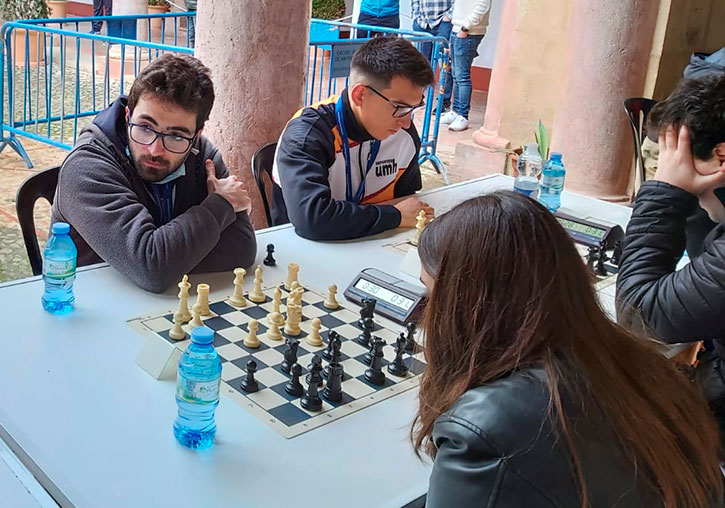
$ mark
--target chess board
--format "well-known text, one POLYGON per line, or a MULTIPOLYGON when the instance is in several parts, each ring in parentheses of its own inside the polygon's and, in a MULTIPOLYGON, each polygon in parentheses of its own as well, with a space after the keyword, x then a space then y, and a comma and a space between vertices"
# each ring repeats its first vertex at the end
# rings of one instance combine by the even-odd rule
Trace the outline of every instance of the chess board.
MULTIPOLYGON (((371 384, 363 376, 368 367, 362 360, 368 349, 353 340, 362 332, 357 323, 360 308, 348 309, 341 298, 339 309, 333 310, 323 307, 324 295, 306 288, 302 300, 303 319, 300 326, 298 362, 304 370, 299 382, 307 389, 306 375, 313 356, 326 348, 328 331, 335 330, 341 338, 341 363, 344 369, 342 402, 335 403, 325 400, 320 389, 323 406, 321 411, 313 412, 301 408, 301 399, 287 394, 284 388, 290 376, 281 370, 285 340, 275 341, 267 337, 267 316, 272 311, 274 286, 263 289, 267 301, 258 304, 247 300, 247 307, 236 308, 226 300, 210 302, 211 315, 202 317, 204 324, 215 331, 214 345, 222 361, 222 381, 221 392, 286 438, 292 438, 416 387, 425 365, 422 352, 405 355, 405 363, 410 368, 406 377, 395 377, 388 372, 387 366, 395 357, 393 345, 402 328, 376 315, 373 335, 385 339, 383 370, 387 379, 382 387, 371 384), (259 367, 255 376, 260 386, 259 392, 245 393, 240 386, 245 376, 246 363, 253 358, 259 367), (318 317, 322 324, 321 334, 324 344, 319 347, 310 346, 304 338, 311 332, 311 321, 318 317), (242 342, 248 334, 248 322, 256 318, 259 323, 258 335, 260 346, 254 349, 246 347, 242 342)), ((179 342, 168 337, 173 324, 173 311, 169 311, 128 321, 128 325, 148 338, 148 351, 174 350, 174 354, 163 355, 162 361, 174 366, 190 342, 188 324, 183 327, 188 336, 179 342)), ((282 287, 283 296, 280 311, 285 314, 288 292, 282 287)), ((139 364, 151 373, 138 359, 139 364)))

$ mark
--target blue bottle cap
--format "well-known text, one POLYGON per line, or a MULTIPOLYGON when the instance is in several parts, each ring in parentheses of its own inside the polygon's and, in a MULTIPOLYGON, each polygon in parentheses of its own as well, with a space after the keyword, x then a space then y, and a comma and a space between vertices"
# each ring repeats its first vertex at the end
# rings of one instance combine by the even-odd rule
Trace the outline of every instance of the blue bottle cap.
POLYGON ((550 154, 550 158, 553 160, 561 160, 562 158, 562 154, 559 152, 553 152, 550 154))
POLYGON ((208 327, 204 326, 198 326, 192 330, 191 335, 191 340, 195 343, 201 345, 205 345, 212 344, 214 339, 214 333, 212 329, 208 327))
POLYGON ((68 234, 70 231, 70 226, 68 223, 62 222, 57 222, 52 225, 52 233, 55 234, 68 234))

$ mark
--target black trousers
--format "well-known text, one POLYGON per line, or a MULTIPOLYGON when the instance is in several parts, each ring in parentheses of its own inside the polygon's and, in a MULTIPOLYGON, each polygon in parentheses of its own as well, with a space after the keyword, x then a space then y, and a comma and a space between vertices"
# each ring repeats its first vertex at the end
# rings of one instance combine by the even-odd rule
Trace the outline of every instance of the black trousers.
MULTIPOLYGON (((93 17, 108 16, 112 16, 112 6, 113 0, 93 0, 93 17)), ((93 22, 93 32, 100 32, 102 28, 103 22, 101 21, 93 22)))

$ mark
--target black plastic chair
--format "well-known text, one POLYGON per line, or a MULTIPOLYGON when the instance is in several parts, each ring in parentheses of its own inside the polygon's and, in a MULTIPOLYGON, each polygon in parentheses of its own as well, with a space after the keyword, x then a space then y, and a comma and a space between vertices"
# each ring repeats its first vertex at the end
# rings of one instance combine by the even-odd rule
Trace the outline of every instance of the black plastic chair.
POLYGON ((252 172, 260 194, 263 204, 268 226, 272 226, 273 224, 270 210, 271 196, 268 198, 266 190, 265 174, 271 185, 274 186, 272 178, 272 171, 277 143, 273 142, 265 145, 259 148, 254 154, 251 159, 252 172))
POLYGON ((639 172, 642 182, 646 181, 646 176, 641 148, 642 143, 646 134, 646 127, 647 117, 650 111, 657 101, 652 99, 636 97, 634 98, 629 98, 623 101, 623 106, 631 127, 633 138, 633 145, 635 164, 635 173, 639 172))
POLYGON ((18 189, 16 197, 16 210, 30 264, 34 275, 42 275, 42 260, 34 222, 34 209, 36 201, 41 198, 45 198, 52 205, 60 167, 57 166, 35 173, 22 182, 18 189))

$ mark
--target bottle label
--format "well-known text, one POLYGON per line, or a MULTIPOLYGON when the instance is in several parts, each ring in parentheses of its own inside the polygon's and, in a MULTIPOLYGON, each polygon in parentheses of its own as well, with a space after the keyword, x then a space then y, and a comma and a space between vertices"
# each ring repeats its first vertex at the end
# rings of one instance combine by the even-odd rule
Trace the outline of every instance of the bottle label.
POLYGON ((554 189, 559 191, 563 189, 564 183, 565 178, 563 176, 559 177, 545 176, 542 180, 542 187, 550 187, 554 189))
POLYGON ((43 276, 50 277, 57 279, 63 279, 74 276, 76 272, 76 259, 60 260, 54 260, 44 259, 43 264, 43 276))
POLYGON ((198 381, 190 380, 181 375, 177 375, 177 396, 185 401, 193 403, 204 403, 217 401, 219 397, 220 379, 202 382, 198 381))

